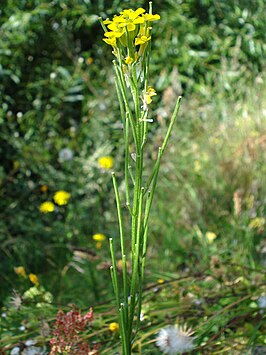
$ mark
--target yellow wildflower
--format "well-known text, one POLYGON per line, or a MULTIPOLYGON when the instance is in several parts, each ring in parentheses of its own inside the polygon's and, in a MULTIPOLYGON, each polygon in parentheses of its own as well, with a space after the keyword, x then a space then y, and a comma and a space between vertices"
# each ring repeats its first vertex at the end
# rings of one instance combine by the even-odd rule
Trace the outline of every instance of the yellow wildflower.
POLYGON ((101 242, 97 242, 96 245, 96 249, 100 250, 102 247, 102 243, 101 242))
POLYGON ((112 332, 117 332, 119 328, 119 327, 118 323, 114 322, 113 322, 109 324, 109 330, 112 332))
POLYGON ((90 65, 92 64, 94 60, 93 59, 92 57, 88 57, 86 61, 87 64, 90 65))
POLYGON ((124 28, 120 26, 120 22, 121 22, 125 21, 122 17, 120 21, 120 17, 115 17, 113 20, 107 27, 110 31, 105 32, 104 36, 113 38, 119 38, 123 36, 124 35, 126 31, 125 28, 124 28))
POLYGON ((264 229, 265 222, 265 218, 259 217, 255 217, 257 218, 254 218, 250 221, 249 226, 251 229, 255 229, 262 230, 264 229))
POLYGON ((103 234, 98 233, 96 234, 95 234, 92 236, 93 240, 99 242, 103 242, 106 238, 107 237, 103 234))
POLYGON ((141 36, 136 38, 135 41, 135 45, 141 45, 147 43, 151 38, 151 36, 148 37, 144 35, 141 36))
POLYGON ((215 233, 211 232, 207 232, 205 236, 206 236, 207 240, 210 244, 217 238, 217 235, 215 233))
MULTIPOLYGON (((123 10, 119 15, 115 15, 112 20, 108 19, 102 22, 107 26, 108 31, 106 31, 104 35, 108 38, 103 39, 106 43, 116 48, 117 42, 118 37, 120 42, 124 47, 131 46, 128 44, 133 42, 136 46, 141 45, 139 55, 142 55, 145 49, 145 45, 151 38, 149 34, 151 27, 149 27, 149 22, 156 21, 160 19, 160 15, 154 14, 145 13, 145 9, 141 8, 136 9, 138 10, 129 9, 123 10)), ((117 55, 116 50, 113 55, 117 55)), ((126 62, 128 64, 132 64, 127 62, 126 62)))
POLYGON ((128 9, 124 10, 121 12, 119 13, 122 15, 129 18, 134 19, 138 17, 140 15, 144 13, 145 13, 145 9, 141 8, 139 8, 135 11, 131 10, 133 9, 128 9))
POLYGON ((65 205, 67 204, 71 196, 71 194, 63 190, 59 190, 61 191, 57 191, 54 195, 53 198, 57 205, 58 204, 60 206, 65 205))
POLYGON ((134 62, 134 59, 129 56, 127 56, 125 60, 126 64, 130 65, 131 64, 134 62))
POLYGON ((15 267, 14 270, 16 274, 22 276, 22 277, 26 277, 26 272, 24 267, 22 266, 17 266, 19 267, 15 267))
POLYGON ((52 202, 46 201, 47 202, 43 202, 40 206, 39 208, 40 212, 47 214, 46 213, 54 212, 55 208, 55 206, 52 202))
POLYGON ((109 19, 109 18, 105 20, 104 19, 103 24, 107 25, 112 23, 111 19, 110 21, 109 19))
POLYGON ((107 27, 112 30, 104 33, 105 37, 112 38, 118 38, 122 36, 125 32, 125 30, 118 27, 116 24, 113 23, 107 27))
POLYGON ((113 166, 113 158, 110 156, 103 156, 98 159, 98 162, 99 164, 102 169, 107 169, 107 170, 112 168, 113 166))
POLYGON ((41 192, 43 192, 44 193, 48 191, 48 186, 46 185, 42 185, 40 188, 41 192))
POLYGON ((157 282, 159 284, 163 284, 165 282, 164 279, 158 279, 157 282))
POLYGON ((152 15, 154 14, 144 14, 143 16, 145 21, 149 21, 150 22, 160 20, 160 15, 156 14, 152 15))
POLYGON ((112 38, 104 38, 103 41, 110 45, 114 47, 116 46, 116 38, 114 37, 110 37, 112 38))
MULTIPOLYGON (((126 27, 129 32, 133 31, 136 29, 136 25, 145 23, 144 22, 144 18, 139 16, 141 14, 144 12, 145 12, 145 10, 141 8, 140 8, 135 11, 131 10, 133 9, 125 10, 120 14, 122 14, 122 18, 120 15, 119 23, 120 21, 119 27, 126 27)), ((115 16, 114 21, 117 21, 117 19, 115 16)))
POLYGON ((148 87, 148 91, 147 92, 144 96, 144 100, 147 105, 149 105, 152 101, 152 96, 153 96, 157 95, 155 89, 151 87, 148 87))
POLYGON ((30 281, 36 286, 40 285, 39 284, 39 280, 37 276, 38 275, 36 275, 32 273, 30 273, 29 276, 30 281))

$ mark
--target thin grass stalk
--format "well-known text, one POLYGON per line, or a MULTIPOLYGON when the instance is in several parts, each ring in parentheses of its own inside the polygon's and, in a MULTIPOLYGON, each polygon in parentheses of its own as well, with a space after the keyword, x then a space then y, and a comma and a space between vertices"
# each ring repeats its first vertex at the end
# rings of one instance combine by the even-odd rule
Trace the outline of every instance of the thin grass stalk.
POLYGON ((120 110, 121 116, 123 122, 124 130, 125 128, 125 123, 126 125, 125 118, 125 112, 124 103, 120 88, 118 83, 118 79, 119 78, 115 77, 115 83, 116 91, 119 103, 120 110))
POLYGON ((130 300, 131 298, 130 307, 130 329, 132 329, 133 325, 133 321, 135 312, 136 304, 136 293, 137 283, 140 281, 138 277, 139 257, 140 253, 141 237, 142 219, 143 205, 143 196, 144 190, 142 187, 141 191, 139 203, 138 216, 138 220, 136 238, 136 242, 133 255, 134 261, 132 273, 132 277, 130 293, 130 300))
POLYGON ((138 147, 137 134, 135 124, 127 97, 126 91, 126 87, 125 80, 123 74, 115 61, 113 61, 117 78, 120 86, 123 99, 125 104, 126 110, 128 112, 129 116, 130 123, 134 140, 136 147, 138 147))
POLYGON ((124 310, 126 313, 125 317, 126 321, 126 326, 128 322, 128 294, 127 283, 128 285, 127 276, 126 256, 125 245, 125 239, 124 232, 123 219, 121 205, 120 197, 117 184, 116 177, 114 172, 112 172, 112 179, 115 193, 117 208, 117 212, 119 224, 120 238, 121 249, 122 257, 122 263, 123 285, 123 290, 124 306, 124 310))
POLYGON ((126 119, 124 128, 125 130, 125 136, 124 134, 125 140, 125 168, 124 166, 125 172, 125 176, 126 194, 126 204, 129 209, 131 214, 132 214, 130 200, 129 180, 129 165, 130 167, 129 162, 129 115, 130 114, 126 113, 126 119))

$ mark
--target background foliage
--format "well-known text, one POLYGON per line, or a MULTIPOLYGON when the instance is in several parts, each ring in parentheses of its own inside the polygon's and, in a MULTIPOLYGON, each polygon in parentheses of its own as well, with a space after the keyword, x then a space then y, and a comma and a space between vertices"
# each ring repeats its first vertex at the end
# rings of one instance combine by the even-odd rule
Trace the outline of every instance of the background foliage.
MULTIPOLYGON (((108 267, 109 254, 106 240, 98 251, 91 235, 101 232, 108 237, 117 237, 117 224, 109 171, 99 168, 98 157, 111 155, 114 159, 114 169, 118 172, 123 161, 122 135, 113 85, 110 49, 102 41, 102 32, 98 22, 99 15, 105 18, 133 4, 129 1, 49 0, 2 0, 0 6, 0 152, 1 156, 0 179, 0 213, 1 302, 5 307, 14 288, 23 294, 31 284, 14 274, 14 267, 23 265, 27 271, 38 275, 42 286, 53 295, 55 304, 76 303, 80 308, 111 298, 108 267), (71 192, 71 199, 66 206, 58 207, 54 213, 42 215, 38 206, 59 190, 71 192), (60 159, 60 151, 68 147, 73 153, 73 160, 60 159), (87 250, 87 257, 77 257, 77 247, 87 250), (45 185, 49 187, 45 193, 40 188, 45 185)), ((152 113, 156 119, 150 137, 152 154, 146 159, 153 158, 167 124, 176 95, 184 95, 183 108, 163 166, 152 221, 147 282, 157 282, 158 277, 168 281, 197 264, 200 270, 211 270, 213 256, 222 264, 231 262, 260 270, 265 266, 264 216, 265 212, 265 146, 266 142, 264 69, 265 63, 265 1, 215 0, 154 0, 154 10, 161 15, 160 25, 154 27, 151 80, 158 93, 153 106, 159 108, 152 113), (205 236, 208 231, 218 236, 210 245, 205 236)), ((255 272, 242 291, 252 295, 251 285, 262 282, 255 272)), ((249 346, 264 343, 258 327, 255 332, 249 346)), ((198 345, 212 337, 205 328, 206 334, 199 338, 198 345)), ((134 7, 147 7, 147 1, 134 1, 134 7)), ((224 278, 218 275, 218 284, 228 281, 225 269, 224 278)), ((265 289, 258 285, 255 295, 263 295, 265 289)), ((163 316, 157 320, 158 325, 166 320, 163 316)), ((156 310, 159 304, 148 303, 156 310)))

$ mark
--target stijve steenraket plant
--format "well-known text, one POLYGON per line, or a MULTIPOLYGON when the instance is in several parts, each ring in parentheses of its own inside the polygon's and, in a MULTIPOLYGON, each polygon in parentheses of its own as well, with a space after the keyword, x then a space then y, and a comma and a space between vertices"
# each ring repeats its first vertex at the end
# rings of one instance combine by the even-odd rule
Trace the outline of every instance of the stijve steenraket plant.
POLYGON ((144 163, 144 154, 146 147, 149 126, 153 120, 149 116, 149 108, 156 93, 155 89, 149 86, 152 23, 160 19, 159 14, 152 14, 152 3, 150 3, 148 14, 143 8, 139 8, 135 11, 131 9, 127 9, 114 16, 112 20, 99 20, 104 30, 104 41, 112 47, 112 52, 115 57, 113 62, 115 71, 115 82, 120 108, 124 134, 125 156, 124 176, 125 180, 125 201, 131 220, 130 233, 125 227, 125 219, 122 213, 122 202, 115 173, 112 173, 112 177, 116 201, 119 225, 122 260, 122 280, 120 281, 118 276, 116 254, 112 237, 110 241, 110 246, 112 261, 111 274, 118 311, 119 328, 122 344, 122 351, 124 355, 131 354, 133 343, 139 329, 142 303, 142 287, 143 283, 147 248, 148 224, 151 207, 156 187, 161 160, 178 113, 181 97, 178 98, 169 126, 162 145, 158 150, 158 154, 148 179, 144 182, 144 171, 146 167, 144 163), (132 265, 131 272, 128 267, 130 261, 132 265))

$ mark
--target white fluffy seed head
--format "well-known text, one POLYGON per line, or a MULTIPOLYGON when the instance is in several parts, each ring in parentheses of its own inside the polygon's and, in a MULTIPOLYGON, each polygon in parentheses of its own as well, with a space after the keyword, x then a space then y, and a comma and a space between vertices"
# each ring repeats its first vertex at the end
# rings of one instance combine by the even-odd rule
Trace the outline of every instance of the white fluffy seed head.
POLYGON ((160 330, 157 337, 156 341, 156 345, 160 348, 160 350, 166 354, 172 355, 181 354, 189 351, 194 348, 193 340, 195 339, 191 336, 193 332, 185 327, 182 328, 177 326, 168 326, 160 330))

